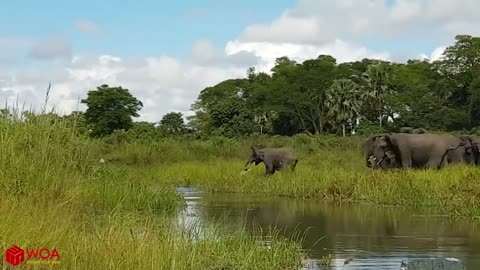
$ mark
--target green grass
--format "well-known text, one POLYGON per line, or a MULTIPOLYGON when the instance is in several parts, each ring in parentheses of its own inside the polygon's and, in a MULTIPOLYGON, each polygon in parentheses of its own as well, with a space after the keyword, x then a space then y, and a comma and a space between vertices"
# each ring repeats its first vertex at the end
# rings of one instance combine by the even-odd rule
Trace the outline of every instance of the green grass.
MULTIPOLYGON (((243 231, 225 233, 218 229, 222 223, 205 225, 204 234, 198 236, 195 228, 182 228, 174 223, 176 211, 182 206, 182 199, 176 192, 173 184, 145 176, 136 170, 100 163, 103 153, 123 147, 109 145, 100 140, 89 139, 78 134, 63 121, 53 122, 48 118, 37 117, 30 121, 22 121, 4 118, 0 119, 0 231, 0 249, 2 253, 14 244, 24 248, 56 248, 61 256, 61 269, 295 269, 300 263, 300 244, 281 237, 274 231, 270 232, 271 244, 268 248, 258 242, 264 237, 261 233, 250 235, 243 231)), ((145 156, 145 152, 140 152, 139 156, 145 156)))
POLYGON ((323 150, 319 149, 313 154, 303 154, 304 158, 299 161, 295 172, 278 172, 268 178, 264 176, 265 169, 263 164, 256 167, 246 175, 240 174, 245 160, 238 158, 221 158, 213 157, 208 161, 161 162, 154 166, 145 166, 141 168, 128 166, 132 170, 165 184, 195 186, 208 191, 220 192, 260 193, 269 195, 332 200, 347 202, 362 202, 380 205, 391 205, 421 207, 432 207, 440 214, 453 216, 480 217, 480 167, 461 165, 453 165, 441 170, 412 170, 374 171, 366 167, 361 152, 357 149, 352 150, 332 149, 323 150))
POLYGON ((258 239, 241 231, 233 234, 223 234, 214 228, 207 227, 207 233, 201 237, 189 231, 185 232, 176 228, 168 218, 160 217, 151 214, 119 213, 104 215, 83 215, 81 210, 59 206, 46 209, 15 205, 2 207, 0 214, 0 237, 2 250, 14 244, 24 247, 41 247, 56 248, 61 256, 60 269, 292 269, 299 264, 299 245, 274 236, 271 250, 257 243, 258 239))
POLYGON ((242 230, 232 233, 223 231, 221 222, 207 225, 202 235, 196 235, 196 228, 182 228, 174 223, 176 211, 181 207, 183 199, 175 192, 175 186, 184 185, 199 187, 207 191, 220 192, 256 193, 283 196, 402 206, 429 207, 440 213, 455 216, 479 217, 480 179, 480 168, 469 166, 451 166, 439 171, 419 170, 373 171, 365 167, 358 138, 340 138, 331 136, 313 137, 302 135, 291 137, 261 137, 238 139, 212 138, 208 140, 194 140, 190 138, 167 138, 157 141, 122 141, 109 139, 91 139, 78 134, 70 122, 53 122, 47 117, 38 117, 26 122, 4 118, 0 119, 0 247, 3 251, 13 245, 58 248, 63 268, 78 269, 293 269, 299 265, 301 251, 298 239, 286 239, 279 236, 275 230, 270 231, 270 245, 265 247, 261 232, 251 235, 242 230), (295 149, 300 159, 295 172, 278 172, 270 177, 264 177, 264 165, 256 167, 246 175, 239 174, 253 144, 264 146, 289 146, 295 149))

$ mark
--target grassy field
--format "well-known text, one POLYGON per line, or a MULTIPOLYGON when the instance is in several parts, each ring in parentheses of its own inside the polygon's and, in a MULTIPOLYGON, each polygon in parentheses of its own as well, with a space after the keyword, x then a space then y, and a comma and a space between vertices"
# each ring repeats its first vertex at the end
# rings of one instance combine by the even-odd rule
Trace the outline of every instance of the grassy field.
MULTIPOLYGON (((60 256, 60 269, 293 269, 300 264, 300 244, 283 238, 274 231, 267 233, 272 236, 269 248, 259 244, 264 234, 251 235, 241 231, 235 234, 220 231, 221 224, 192 229, 180 228, 175 222, 175 213, 182 205, 182 198, 178 196, 173 184, 139 174, 140 170, 99 162, 105 152, 111 151, 112 147, 99 140, 93 140, 80 136, 62 122, 53 122, 47 118, 39 118, 25 123, 5 118, 0 120, 0 237, 1 253, 15 244, 23 248, 56 248, 60 256)), ((2 256, 1 264, 6 267, 6 262, 2 256)))
POLYGON ((70 125, 40 117, 27 122, 0 119, 0 240, 2 251, 12 246, 57 248, 60 254, 62 268, 75 269, 96 268, 125 269, 293 269, 301 263, 301 249, 298 241, 282 238, 274 231, 271 245, 267 248, 259 243, 265 235, 261 233, 250 235, 243 231, 233 234, 221 231, 221 223, 203 229, 205 233, 198 235, 195 230, 182 228, 175 224, 175 213, 182 206, 183 200, 175 191, 177 185, 195 186, 210 191, 260 193, 271 195, 336 200, 347 202, 366 202, 379 205, 395 205, 423 207, 433 207, 436 211, 453 217, 457 216, 480 217, 479 199, 480 195, 480 168, 464 166, 452 166, 439 171, 423 170, 372 171, 364 165, 360 138, 340 138, 331 136, 313 137, 304 136, 239 139, 211 138, 204 140, 166 138, 158 141, 121 140, 117 138, 91 139, 78 134, 70 125), (282 172, 265 178, 263 164, 245 175, 240 175, 241 170, 253 144, 261 146, 292 146, 301 158, 295 172, 282 172))
POLYGON ((326 137, 312 138, 303 136, 289 139, 279 138, 235 141, 225 140, 219 142, 211 141, 168 141, 146 144, 127 144, 110 152, 107 156, 111 165, 135 171, 161 184, 196 186, 211 191, 254 193, 262 193, 270 195, 337 200, 345 202, 363 202, 381 205, 390 205, 424 207, 432 207, 440 214, 452 216, 462 216, 476 218, 480 216, 480 167, 461 165, 453 165, 441 170, 411 170, 375 171, 365 167, 360 139, 326 137), (270 177, 264 177, 265 169, 263 163, 244 176, 240 174, 250 150, 250 145, 255 144, 269 146, 289 145, 298 152, 300 159, 295 172, 278 172, 270 177))

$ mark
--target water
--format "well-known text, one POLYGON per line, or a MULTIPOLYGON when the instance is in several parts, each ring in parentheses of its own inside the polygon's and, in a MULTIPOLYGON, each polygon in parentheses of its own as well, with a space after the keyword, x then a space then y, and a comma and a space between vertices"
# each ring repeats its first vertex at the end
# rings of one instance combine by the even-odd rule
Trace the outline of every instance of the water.
POLYGON ((318 265, 322 257, 332 253, 332 269, 396 269, 400 269, 401 262, 421 258, 456 258, 463 261, 467 269, 480 269, 480 224, 467 220, 453 220, 433 215, 424 211, 401 208, 389 208, 355 204, 341 205, 321 201, 236 194, 211 194, 188 188, 178 188, 186 200, 186 206, 179 215, 179 221, 186 226, 193 223, 213 223, 221 220, 225 226, 234 229, 245 229, 252 231, 254 226, 268 230, 269 227, 277 227, 284 236, 303 236, 302 246, 308 255, 304 269, 323 269, 318 265))

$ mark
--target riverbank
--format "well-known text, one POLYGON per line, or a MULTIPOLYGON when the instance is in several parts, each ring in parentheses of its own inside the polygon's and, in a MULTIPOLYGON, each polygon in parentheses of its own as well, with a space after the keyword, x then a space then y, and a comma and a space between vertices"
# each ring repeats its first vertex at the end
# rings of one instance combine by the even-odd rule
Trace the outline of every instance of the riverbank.
POLYGON ((86 138, 66 123, 40 117, 26 122, 0 120, 0 193, 0 234, 3 251, 16 244, 21 247, 56 248, 60 254, 63 268, 98 268, 106 265, 110 268, 149 268, 172 269, 239 267, 246 269, 263 269, 294 268, 300 264, 301 248, 297 241, 280 237, 272 230, 270 238, 261 233, 251 235, 241 231, 236 234, 223 234, 214 227, 205 229, 214 232, 199 239, 194 231, 185 231, 174 225, 175 214, 182 205, 184 200, 175 192, 175 186, 182 185, 199 187, 206 191, 220 192, 252 193, 349 202, 366 202, 378 205, 399 205, 423 207, 432 207, 441 213, 451 216, 479 217, 480 185, 476 177, 480 172, 478 167, 454 166, 438 171, 373 171, 365 167, 360 147, 361 139, 356 137, 340 138, 331 136, 317 137, 306 136, 239 139, 212 138, 203 140, 188 138, 165 138, 157 141, 86 138), (263 146, 289 146, 295 149, 300 159, 295 172, 277 173, 271 177, 264 177, 264 165, 256 167, 245 176, 240 173, 252 144, 263 146), (273 242, 268 249, 258 244, 258 240, 267 237, 273 242))
MULTIPOLYGON (((431 207, 442 216, 480 218, 480 183, 478 179, 480 167, 461 165, 453 165, 441 170, 410 170, 376 171, 366 168, 360 147, 361 139, 345 138, 345 144, 341 143, 343 138, 336 138, 334 144, 316 143, 322 138, 316 138, 307 143, 298 143, 295 137, 287 143, 299 152, 300 159, 294 172, 278 172, 270 177, 264 177, 265 169, 263 163, 244 175, 240 174, 250 150, 246 142, 233 143, 227 146, 231 150, 227 151, 220 145, 218 152, 214 153, 215 146, 211 146, 203 151, 191 151, 203 144, 199 142, 178 142, 174 144, 170 142, 151 147, 150 149, 164 148, 160 151, 154 150, 143 151, 142 146, 125 145, 123 149, 112 153, 112 166, 127 168, 163 184, 172 185, 182 185, 199 187, 206 191, 223 192, 257 193, 270 195, 322 199, 346 202, 363 202, 378 205, 398 206, 431 207), (189 156, 182 160, 178 156, 189 156), (243 148, 238 147, 243 144, 243 148)), ((275 141, 268 146, 279 144, 275 141)), ((325 141, 333 139, 327 137, 325 141)))
MULTIPOLYGON (((41 249, 56 250, 58 255, 42 263, 58 264, 61 269, 231 269, 292 269, 300 265, 300 244, 278 236, 274 230, 266 234, 248 234, 242 230, 235 233, 224 233, 215 225, 199 228, 184 229, 175 224, 176 212, 182 207, 183 198, 176 193, 174 186, 169 183, 160 183, 129 168, 113 166, 101 159, 104 151, 110 147, 103 141, 86 138, 64 123, 41 117, 25 122, 13 121, 9 119, 0 119, 0 219, 0 249, 4 252, 15 244, 24 249, 41 249), (271 243, 268 248, 258 243, 266 239, 271 243)), ((25 254, 25 264, 38 262, 25 254)), ((2 265, 7 266, 7 262, 2 259, 2 265)))
POLYGON ((478 181, 480 169, 464 166, 453 166, 440 171, 401 171, 387 172, 377 171, 373 172, 360 168, 361 164, 353 165, 354 170, 346 169, 345 163, 341 160, 326 161, 318 158, 318 162, 310 161, 299 162, 295 172, 277 173, 270 177, 264 177, 264 166, 259 166, 246 175, 240 175, 243 162, 239 161, 218 160, 206 163, 188 162, 159 166, 133 169, 140 173, 164 183, 176 184, 199 187, 206 191, 221 192, 259 193, 269 195, 322 199, 346 202, 361 202, 379 205, 398 206, 432 207, 440 214, 453 217, 458 216, 477 218, 480 214, 480 185, 478 181))

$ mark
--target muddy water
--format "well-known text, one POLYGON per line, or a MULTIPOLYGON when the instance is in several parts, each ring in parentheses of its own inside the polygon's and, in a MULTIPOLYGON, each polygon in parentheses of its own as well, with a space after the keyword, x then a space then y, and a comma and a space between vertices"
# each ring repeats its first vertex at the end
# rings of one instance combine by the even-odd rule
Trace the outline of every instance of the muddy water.
POLYGON ((400 208, 389 208, 364 205, 343 205, 328 203, 321 201, 236 194, 211 194, 188 188, 178 188, 186 200, 186 205, 177 218, 183 225, 221 222, 227 229, 267 230, 272 227, 280 229, 282 234, 288 237, 303 238, 302 245, 308 257, 304 269, 323 269, 319 263, 325 256, 332 255, 331 263, 332 269, 400 269, 401 262, 421 258, 455 258, 463 261, 467 269, 480 269, 480 222, 476 223, 468 220, 450 220, 424 211, 400 208))

